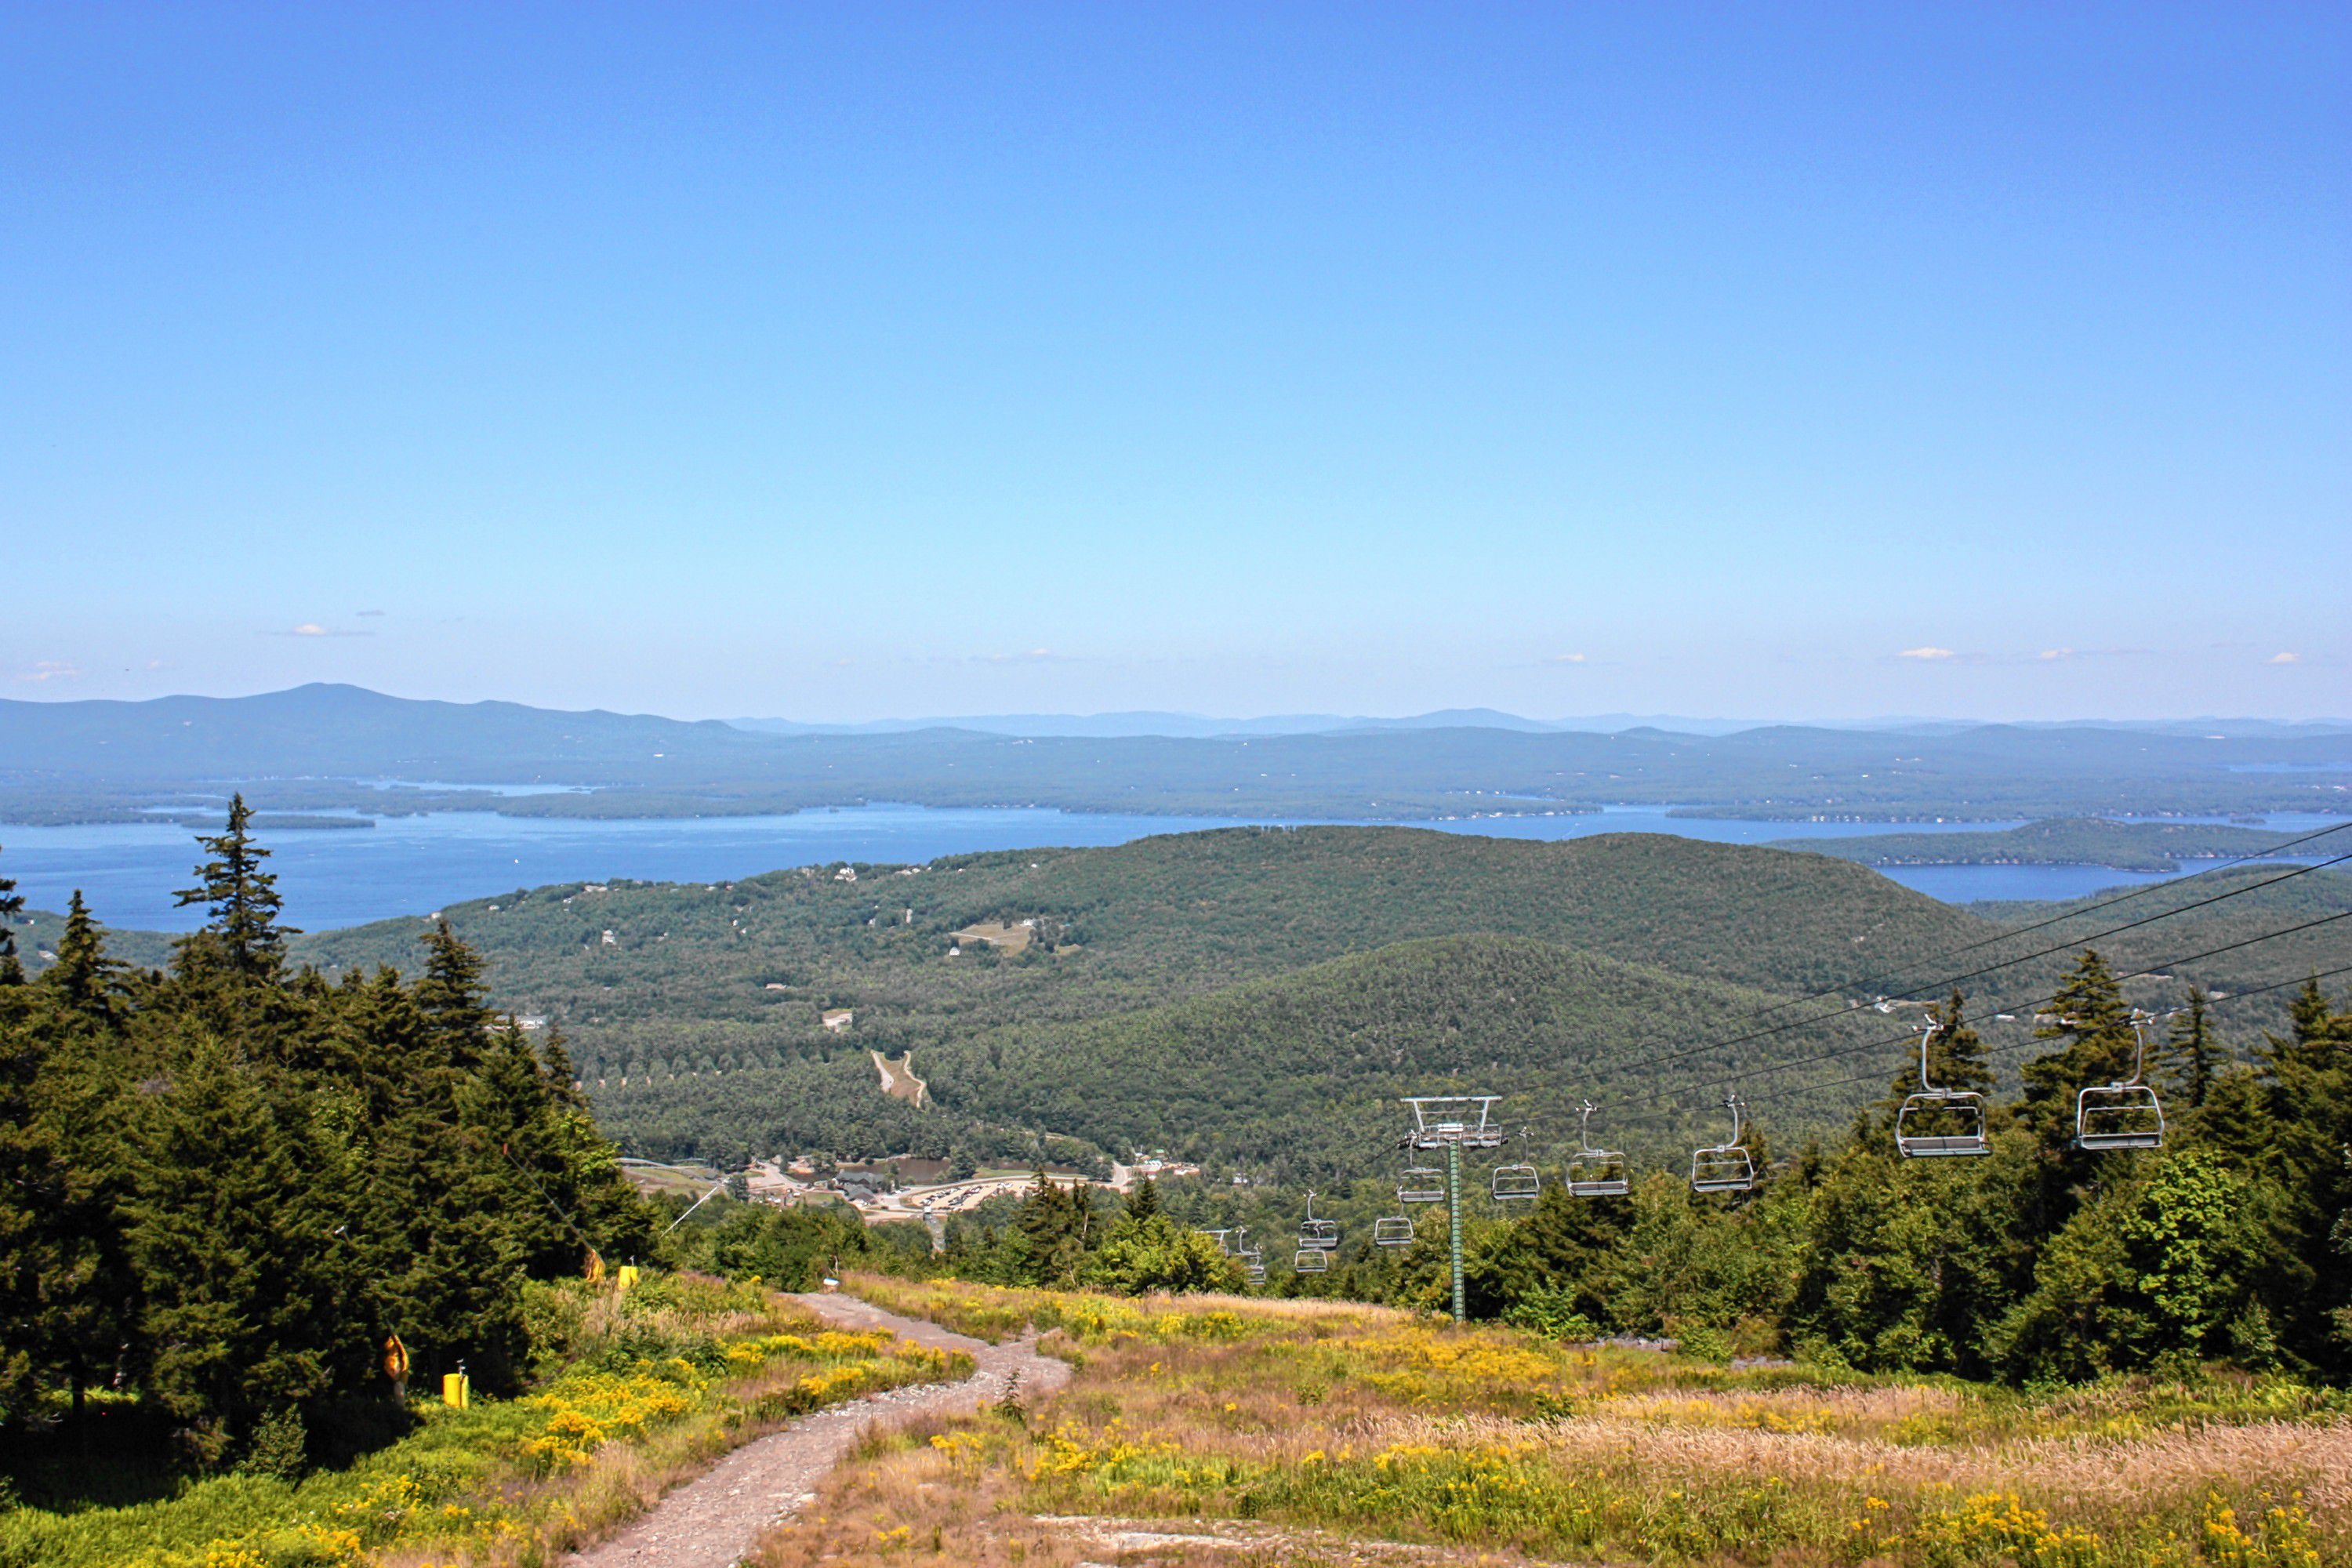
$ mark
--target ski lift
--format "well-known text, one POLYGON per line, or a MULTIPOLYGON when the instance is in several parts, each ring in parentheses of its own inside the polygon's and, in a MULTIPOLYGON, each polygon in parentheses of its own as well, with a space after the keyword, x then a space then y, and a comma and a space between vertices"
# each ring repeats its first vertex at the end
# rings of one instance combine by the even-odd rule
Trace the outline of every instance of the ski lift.
POLYGON ((1298 1233, 1297 1247, 1301 1253, 1311 1251, 1320 1252, 1337 1248, 1339 1244, 1339 1235, 1337 1222, 1328 1219, 1317 1219, 1312 1214, 1312 1205, 1315 1195, 1311 1190, 1307 1194, 1307 1215, 1298 1233))
MULTIPOLYGON (((1537 1167, 1531 1164, 1502 1164, 1492 1172, 1491 1196, 1497 1202, 1523 1201, 1537 1198, 1541 1192, 1541 1178, 1537 1167)), ((1523 1142, 1528 1137, 1529 1129, 1522 1128, 1521 1137, 1523 1142)))
POLYGON ((1491 1111, 1499 1096, 1452 1096, 1448 1097, 1406 1097, 1401 1101, 1412 1108, 1414 1122, 1407 1141, 1410 1147, 1420 1149, 1440 1149, 1451 1144, 1465 1149, 1498 1148, 1505 1138, 1501 1130, 1491 1123, 1491 1111))
POLYGON ((1984 1103, 1981 1095, 1967 1089, 1937 1089, 1930 1080, 1928 1068, 1929 1045, 1941 1025, 1931 1021, 1920 1028, 1920 1089, 1907 1095, 1898 1109, 1894 1131, 1896 1148, 1903 1157, 1982 1156, 1990 1154, 1984 1103))
POLYGON ((1319 1249, 1303 1249, 1295 1254, 1293 1268, 1296 1273, 1302 1274, 1328 1272, 1328 1253, 1319 1249))
POLYGON ((1398 1190, 1400 1203, 1438 1203, 1446 1201, 1447 1193, 1444 1181, 1444 1173, 1433 1167, 1412 1166, 1406 1169, 1398 1190))
POLYGON ((1588 1099, 1582 1104, 1579 1151, 1569 1160, 1565 1173, 1567 1190, 1572 1197, 1591 1198, 1626 1195, 1630 1189, 1628 1168, 1623 1153, 1594 1147, 1589 1133, 1589 1121, 1595 1106, 1588 1099))
POLYGON ((1691 1188, 1697 1193, 1742 1192, 1753 1189, 1755 1179, 1753 1161, 1749 1152, 1740 1142, 1744 1106, 1736 1093, 1727 1098, 1725 1104, 1733 1115, 1732 1137, 1723 1144, 1699 1148, 1694 1152, 1689 1176, 1691 1188))
POLYGON ((1375 1219, 1373 1239, 1376 1245, 1385 1247, 1401 1247, 1409 1245, 1414 1240, 1414 1227, 1410 1218, 1403 1216, 1389 1216, 1375 1219))
POLYGON ((2101 1086, 2088 1086, 2078 1091, 2075 1147, 2087 1152, 2162 1148, 2165 1127, 2161 1103, 2154 1089, 2143 1082, 2147 1027, 2153 1018, 2135 1010, 2131 1019, 2136 1039, 2134 1072, 2128 1079, 2101 1086))

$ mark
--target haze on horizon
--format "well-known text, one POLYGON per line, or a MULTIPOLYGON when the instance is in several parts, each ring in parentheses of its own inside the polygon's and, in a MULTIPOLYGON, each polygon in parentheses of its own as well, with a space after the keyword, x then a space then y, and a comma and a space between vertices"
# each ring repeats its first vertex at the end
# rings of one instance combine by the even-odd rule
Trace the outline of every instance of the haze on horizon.
POLYGON ((1481 705, 1542 719, 1629 711, 1791 719, 2341 717, 2352 712, 2352 12, 2176 6, 1358 9, 1329 6, 819 8, 110 8, 26 4, 0 18, 0 696, 47 700, 254 692, 330 679, 410 696, 804 721, 1119 710, 1397 715, 1481 705))

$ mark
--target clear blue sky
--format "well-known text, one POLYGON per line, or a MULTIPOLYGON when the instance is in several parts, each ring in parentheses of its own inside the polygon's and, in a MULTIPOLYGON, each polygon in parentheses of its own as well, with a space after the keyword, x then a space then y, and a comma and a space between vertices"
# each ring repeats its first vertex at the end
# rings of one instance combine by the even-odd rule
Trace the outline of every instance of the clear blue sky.
POLYGON ((105 5, 18 3, 0 18, 0 696, 55 698, 248 691, 338 679, 410 695, 811 718, 1107 708, 1400 712, 1479 702, 1546 716, 1621 710, 1779 716, 2339 714, 2352 704, 2352 12, 2339 5, 105 5))

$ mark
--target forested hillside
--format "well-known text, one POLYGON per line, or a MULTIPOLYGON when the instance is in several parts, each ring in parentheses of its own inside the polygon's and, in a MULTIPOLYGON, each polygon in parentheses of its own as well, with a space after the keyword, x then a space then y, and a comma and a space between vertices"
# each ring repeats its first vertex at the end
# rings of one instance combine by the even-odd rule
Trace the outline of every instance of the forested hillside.
MULTIPOLYGON (((2203 824, 2131 822, 2078 818, 2045 820, 2006 830, 1945 833, 1896 833, 1777 840, 1771 847, 1836 857, 1872 865, 2092 865, 2125 869, 2173 871, 2183 858, 2227 858, 2264 856, 2305 834, 2203 824)), ((2352 836, 2336 835, 2300 851, 2319 858, 2342 851, 2352 836)))
MULTIPOLYGON (((830 868, 779 872, 727 885, 559 886, 441 911, 489 958, 501 1002, 564 1028, 588 1076, 618 1077, 631 1061, 772 1055, 823 1043, 822 1008, 854 1007, 857 1041, 897 1051, 1005 1024, 1095 1016, 1151 1005, 1403 941, 1477 931, 1521 935, 1706 979, 1801 994, 1864 975, 1931 965, 1937 954, 1997 933, 1987 922, 1843 862, 1647 834, 1542 844, 1391 828, 1309 827, 1189 833, 1107 848, 1036 850, 945 858, 920 868, 860 867, 853 883, 830 868), (980 921, 1035 920, 1035 940, 1016 957, 969 942, 951 959, 952 933, 980 921)), ((383 962, 413 942, 417 924, 397 921, 318 936, 297 950, 331 972, 383 962)))
MULTIPOLYGON (((2063 905, 2000 906, 2001 924, 1911 892, 1866 868, 1827 857, 1636 834, 1546 844, 1391 828, 1321 826, 1183 834, 1102 849, 1055 849, 948 858, 923 867, 802 868, 727 884, 559 885, 435 911, 483 956, 494 1004, 563 1037, 603 1124, 637 1152, 721 1160, 804 1149, 856 1156, 903 1152, 1025 1159, 1049 1152, 1041 1131, 1258 1157, 1297 1140, 1119 1110, 1044 1061, 1152 1059, 1189 1035, 1185 1002, 1214 997, 1255 1030, 1274 1009, 1288 1039, 1329 1041, 1377 1027, 1414 1040, 1468 1037, 1497 1047, 1486 1059, 1534 1074, 1518 1037, 1548 1005, 1576 1016, 1576 1044, 1542 1043, 1540 1059, 1566 1068, 1569 1047, 1610 1065, 1612 1094, 1631 1093, 1630 1065, 1666 1038, 1746 1035, 1763 1013, 1776 1031, 1742 1044, 1739 1066, 1811 1058, 1843 1047, 1848 1004, 1929 994, 1934 981, 1957 976, 1996 1037, 1995 1012, 2031 1011, 2083 944, 2106 952, 2136 1002, 2169 1008, 2193 980, 2215 994, 2218 1024, 2237 1034, 2284 1022, 2284 984, 2341 966, 2352 879, 2339 871, 2263 866, 2063 905), (881 1095, 868 1050, 917 1050, 935 1103, 921 1112, 881 1095), (1633 968, 1589 994, 1530 975, 1490 984, 1504 970, 1605 962, 1633 968), (1470 935, 1522 940, 1464 947, 1457 974, 1407 944, 1470 935), (956 935, 983 921, 1025 943, 1016 952, 956 935), (1013 1066, 993 1077, 971 1067, 983 1047, 1013 1066), (1339 984, 1317 967, 1370 954, 1339 984), (838 1033, 820 1022, 834 1007, 854 1014, 838 1033), (1644 1005, 1601 1005, 1601 994, 1645 995, 1644 1005), (1221 994, 1287 976, 1296 987, 1221 994)), ((424 918, 292 939, 289 957, 344 977, 411 963, 424 918)), ((1621 1136, 1668 1143, 1705 1120, 1709 1076, 1732 1065, 1696 1056, 1672 1063, 1664 1087, 1679 1096, 1621 1136)), ((1770 1114, 1815 1130, 1860 1102, 1839 1065, 1744 1087, 1794 1097, 1770 1114)), ((1280 1070, 1220 1056, 1280 1106, 1336 1064, 1292 1059, 1280 1070)), ((58 922, 48 916, 21 934, 37 971, 58 922)), ((116 950, 159 963, 163 941, 127 932, 116 950)), ((1548 1078, 1547 1104, 1588 1091, 1570 1075, 1548 1078)), ((1900 1034, 1902 1011, 1870 1020, 1900 1034)))
MULTIPOLYGON (((1293 1185, 1394 1172, 1400 1095, 1475 1091, 1507 1096, 1510 1128, 1533 1127, 1513 1155, 1553 1161, 1574 1142, 1577 1101, 1587 1095, 1607 1107, 1598 1131, 1659 1148, 1724 1119, 1711 1079, 1769 1066, 1797 1054, 1850 1048, 1888 1033, 1888 1019, 1865 1010, 1801 1032, 1706 1048, 1740 1033, 1780 998, 1518 938, 1476 935, 1407 942, 1147 1012, 1076 1024, 1012 1026, 941 1047, 921 1058, 933 1096, 942 1104, 998 1120, 1031 1120, 1113 1148, 1174 1147, 1293 1185)), ((1787 1099, 1772 1107, 1775 1124, 1811 1134, 1834 1128, 1871 1092, 1839 1089, 1787 1099)), ((1751 1096, 1774 1086, 1761 1078, 1742 1084, 1751 1096)))

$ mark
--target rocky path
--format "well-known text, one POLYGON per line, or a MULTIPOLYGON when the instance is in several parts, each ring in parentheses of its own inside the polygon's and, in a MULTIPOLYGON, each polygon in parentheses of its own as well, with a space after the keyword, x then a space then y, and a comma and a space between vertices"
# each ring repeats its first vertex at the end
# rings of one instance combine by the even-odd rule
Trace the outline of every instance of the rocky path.
POLYGON ((1001 1398, 1015 1377, 1023 1390, 1044 1393, 1067 1381, 1068 1365, 1035 1352, 1033 1338, 995 1346, 887 1312, 853 1297, 809 1294, 793 1299, 837 1327, 858 1331, 887 1330, 926 1346, 966 1352, 980 1369, 962 1383, 888 1391, 812 1415, 733 1451, 701 1477, 668 1493, 644 1517, 617 1536, 563 1560, 575 1568, 734 1568, 766 1529, 813 1494, 817 1481, 848 1451, 869 1422, 898 1422, 941 1410, 963 1410, 1001 1398))

